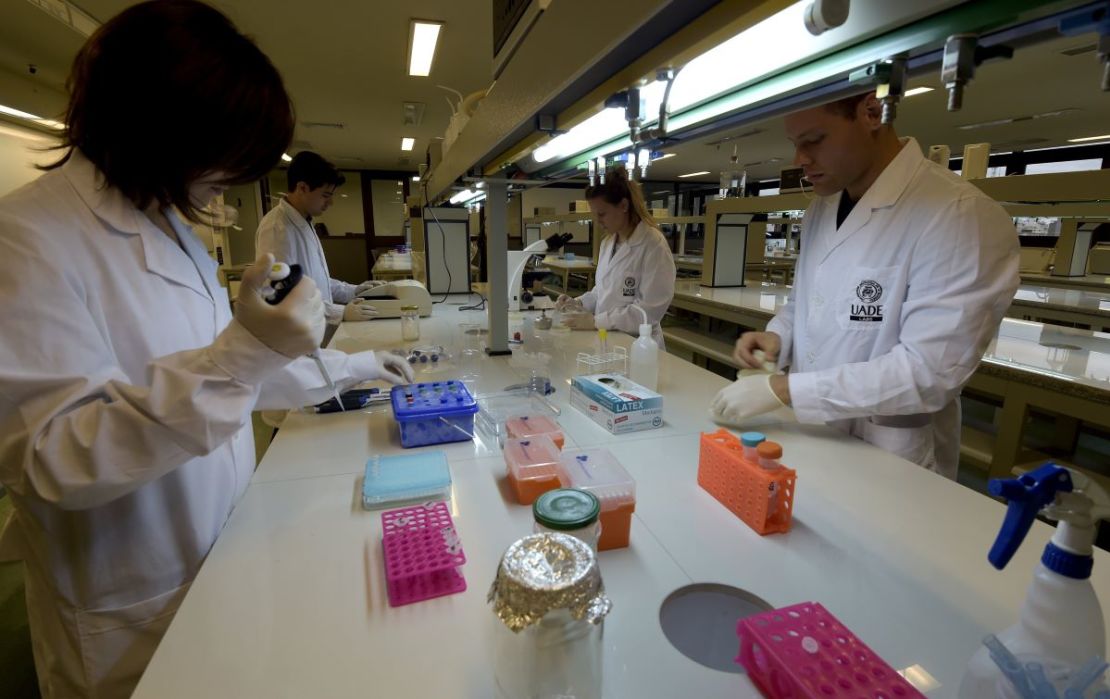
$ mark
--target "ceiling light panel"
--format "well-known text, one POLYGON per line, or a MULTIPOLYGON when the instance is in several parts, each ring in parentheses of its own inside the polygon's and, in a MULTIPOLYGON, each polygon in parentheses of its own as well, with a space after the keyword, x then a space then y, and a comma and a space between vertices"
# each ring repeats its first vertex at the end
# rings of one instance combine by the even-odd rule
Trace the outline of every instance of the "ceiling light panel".
POLYGON ((410 76, 426 77, 430 74, 443 23, 420 20, 411 20, 410 25, 409 54, 408 59, 408 72, 410 76))

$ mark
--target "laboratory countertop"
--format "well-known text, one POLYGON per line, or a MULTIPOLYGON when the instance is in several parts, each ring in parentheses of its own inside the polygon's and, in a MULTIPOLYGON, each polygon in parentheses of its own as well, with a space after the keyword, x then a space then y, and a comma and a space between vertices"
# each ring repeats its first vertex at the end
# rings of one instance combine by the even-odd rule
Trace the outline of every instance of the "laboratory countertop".
POLYGON ((570 260, 548 257, 543 259, 542 264, 546 266, 559 269, 582 270, 596 270, 596 264, 590 259, 577 258, 570 260))
POLYGON ((1066 288, 1028 284, 1022 284, 1015 294, 1013 306, 1030 306, 1068 312, 1080 312, 1086 315, 1099 316, 1110 319, 1110 287, 1100 290, 1093 288, 1088 289, 1066 288))
MULTIPOLYGON (((1006 512, 1001 504, 837 431, 764 417, 750 424, 784 446, 784 463, 798 472, 793 531, 761 538, 696 484, 699 433, 714 430, 705 407, 727 380, 668 354, 659 357, 665 422, 663 428, 614 437, 567 404, 577 352, 592 350, 594 335, 553 329, 524 345, 528 353, 546 353, 567 449, 606 445, 636 480, 637 501, 629 548, 601 552, 599 562, 613 609, 605 623, 605 698, 759 697, 745 676, 707 669, 671 647, 659 625, 659 606, 673 590, 687 584, 709 582, 737 586, 778 607, 811 599, 822 603, 891 665, 914 679, 930 697, 954 697, 965 666, 984 634, 1013 624, 1051 526, 1037 522, 1007 570, 995 572, 985 557, 1006 512)), ((357 695, 487 699, 496 696, 491 669, 494 616, 485 599, 501 553, 511 542, 531 531, 531 512, 513 501, 497 444, 487 438, 445 446, 453 478, 451 510, 466 553, 466 591, 400 608, 389 608, 384 591, 380 514, 360 509, 360 476, 370 455, 401 452, 398 432, 387 407, 367 411, 325 415, 293 412, 280 430, 186 597, 135 693, 136 698, 357 695)), ((331 346, 348 351, 400 347, 399 320, 341 325, 331 346)), ((421 323, 421 344, 468 345, 459 323, 481 322, 485 314, 459 311, 454 297, 421 323)), ((474 391, 496 391, 529 375, 520 358, 478 356, 474 391)), ((1110 556, 1099 551, 1092 580, 1096 589, 1110 589, 1110 556)), ((609 343, 627 346, 633 338, 613 332, 609 343)), ((728 622, 723 642, 736 644, 728 622)))
MULTIPOLYGON (((1110 404, 1110 334, 1043 323, 1008 318, 1003 320, 997 336, 988 347, 979 370, 986 374, 1029 383, 1110 404)), ((790 287, 767 283, 731 288, 707 288, 695 283, 678 283, 674 297, 679 301, 718 308, 725 311, 737 309, 769 320, 786 303, 790 287)), ((1110 294, 1022 285, 1015 296, 1015 305, 1039 306, 1048 305, 1071 311, 1085 310, 1102 316, 1110 314, 1110 294)))
POLYGON ((1110 276, 1102 275, 1087 275, 1071 277, 1056 276, 1045 273, 1021 273, 1022 282, 1053 287, 1094 289, 1104 291, 1110 290, 1110 276))
POLYGON ((1005 318, 1001 323, 998 334, 991 342, 977 371, 986 375, 1015 380, 1110 405, 1110 334, 1015 319, 1005 318))

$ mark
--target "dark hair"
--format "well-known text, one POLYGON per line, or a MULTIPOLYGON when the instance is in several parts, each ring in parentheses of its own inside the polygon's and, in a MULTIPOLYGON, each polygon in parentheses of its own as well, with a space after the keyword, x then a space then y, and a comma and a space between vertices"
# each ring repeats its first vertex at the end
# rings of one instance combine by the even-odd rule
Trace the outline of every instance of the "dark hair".
POLYGON ((298 182, 305 182, 311 191, 326 185, 332 185, 338 187, 344 184, 346 180, 345 176, 330 162, 315 152, 307 151, 301 151, 294 156, 289 166, 287 176, 288 192, 294 191, 298 182))
POLYGON ((827 110, 851 121, 855 120, 859 104, 875 93, 869 92, 855 95, 831 102, 824 105, 827 110))
POLYGON ((142 210, 154 202, 175 206, 188 218, 197 222, 200 213, 189 197, 189 185, 212 171, 227 172, 226 185, 253 182, 274 168, 291 139, 295 124, 292 106, 280 75, 268 58, 219 11, 197 0, 152 0, 129 7, 98 28, 77 54, 67 84, 70 95, 62 146, 67 154, 44 169, 54 169, 67 161, 76 148, 100 170, 109 185, 117 188, 142 210))
POLYGON ((584 195, 587 200, 601 198, 608 203, 615 206, 625 199, 629 200, 629 220, 633 215, 653 227, 657 225, 647 209, 639 183, 630 180, 627 169, 622 165, 606 170, 604 183, 586 187, 584 195))

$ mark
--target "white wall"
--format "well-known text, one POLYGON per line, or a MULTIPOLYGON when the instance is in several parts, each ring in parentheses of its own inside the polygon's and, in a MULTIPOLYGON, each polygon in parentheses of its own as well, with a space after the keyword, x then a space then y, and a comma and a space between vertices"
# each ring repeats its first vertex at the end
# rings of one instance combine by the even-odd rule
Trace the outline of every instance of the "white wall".
MULTIPOLYGON (((327 212, 313 221, 325 223, 331 236, 343 236, 348 233, 365 234, 361 180, 361 174, 357 172, 343 171, 346 181, 344 185, 336 190, 332 205, 327 212)), ((287 170, 272 171, 268 176, 272 196, 279 197, 284 194, 287 188, 287 170)), ((277 205, 276 199, 269 202, 269 209, 277 205)))
POLYGON ((584 188, 550 188, 544 187, 525 190, 522 194, 522 218, 533 217, 535 207, 554 207, 559 215, 571 212, 569 206, 574 201, 584 199, 584 188))
POLYGON ((21 127, 0 122, 0 197, 37 178, 43 172, 33 167, 37 164, 45 164, 57 159, 61 155, 60 151, 42 151, 58 142, 42 133, 21 127))

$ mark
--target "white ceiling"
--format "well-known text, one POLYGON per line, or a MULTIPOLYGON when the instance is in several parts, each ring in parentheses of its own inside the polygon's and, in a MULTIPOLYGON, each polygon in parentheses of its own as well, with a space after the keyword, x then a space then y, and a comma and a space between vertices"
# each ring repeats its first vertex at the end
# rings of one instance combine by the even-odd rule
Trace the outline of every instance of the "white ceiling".
MULTIPOLYGON (((1110 133, 1110 93, 1100 92, 1099 84, 1102 68, 1094 51, 1068 56, 1061 51, 1094 44, 1094 34, 1060 39, 1017 50, 1012 60, 987 63, 979 67, 976 77, 966 88, 962 110, 951 113, 946 111, 947 94, 939 82, 939 73, 913 79, 909 87, 930 86, 937 90, 907 98, 899 106, 895 128, 901 136, 914 136, 923 146, 949 144, 954 156, 962 155, 963 147, 968 143, 991 142, 993 152, 1069 145, 1066 139, 1110 133), (1058 116, 961 131, 958 126, 1067 109, 1077 110, 1058 116)), ((794 151, 785 137, 780 117, 749 125, 666 150, 676 156, 653 163, 647 175, 649 180, 671 180, 684 173, 708 170, 710 174, 678 181, 695 182, 718 182, 720 171, 729 169, 733 143, 739 146, 738 160, 741 165, 781 158, 779 162, 748 167, 749 178, 762 179, 777 178, 780 169, 791 164, 794 151), (716 146, 711 144, 725 137, 757 131, 761 132, 716 146)))
MULTIPOLYGON (((292 151, 310 147, 347 168, 416 170, 430 139, 443 135, 451 114, 440 83, 465 94, 488 87, 491 69, 491 24, 489 3, 476 1, 416 0, 406 3, 357 0, 327 0, 310 4, 300 0, 214 0, 245 32, 252 35, 281 71, 296 105, 299 122, 292 151), (446 22, 430 78, 408 77, 405 65, 410 17, 446 22), (427 105, 420 127, 403 127, 401 105, 406 100, 427 105), (416 148, 408 155, 399 151, 402 136, 416 137, 416 148), (304 121, 342 123, 343 129, 304 126, 304 121)), ((896 124, 899 134, 915 136, 923 145, 948 144, 956 156, 967 143, 989 141, 999 150, 1066 145, 1066 139, 1110 132, 1110 94, 1098 91, 1100 67, 1093 51, 1069 57, 1061 51, 1094 43, 1092 35, 1061 39, 1018 51, 1012 60, 985 64, 967 90, 962 112, 947 113, 943 89, 904 100, 896 124), (964 131, 958 125, 1067 109, 1077 110, 1061 116, 964 131)), ((0 103, 45 116, 55 116, 64 106, 63 82, 71 61, 84 39, 25 0, 0 0, 0 103), (35 76, 28 75, 28 62, 39 67, 35 76)), ((751 179, 773 178, 793 156, 778 118, 675 147, 676 156, 652 164, 649 180, 671 180, 684 173, 708 169, 711 174, 682 181, 717 182, 720 170, 728 168, 733 142, 707 146, 727 136, 759 130, 757 134, 738 139, 740 163, 765 163, 747 168, 751 179)), ((78 0, 77 4, 100 21, 132 3, 125 0, 78 0)), ((940 87, 936 75, 912 80, 911 86, 940 87)))
MULTIPOLYGON (((489 87, 492 67, 491 8, 487 2, 457 2, 450 0, 410 0, 406 3, 359 0, 212 0, 247 34, 252 36, 281 72, 296 107, 298 123, 292 152, 310 147, 347 168, 416 170, 417 163, 422 162, 429 140, 444 134, 451 114, 445 96, 458 99, 435 85, 445 85, 465 95, 489 87), (430 77, 409 77, 407 71, 409 23, 412 17, 445 22, 430 77), (408 101, 426 104, 421 126, 405 127, 402 121, 402 103, 408 101), (404 135, 417 139, 412 153, 401 153, 400 144, 404 135), (343 129, 305 126, 304 122, 343 123, 343 129)), ((13 94, 0 94, 0 103, 45 116, 65 108, 62 88, 71 60, 85 39, 25 0, 0 0, 0 71, 7 71, 9 80, 0 79, 0 91, 14 83, 13 94), (26 63, 35 63, 41 68, 34 77, 28 75, 26 63), (27 78, 13 81, 11 73, 27 78)), ((76 0, 75 4, 101 22, 133 3, 125 0, 76 0)))

